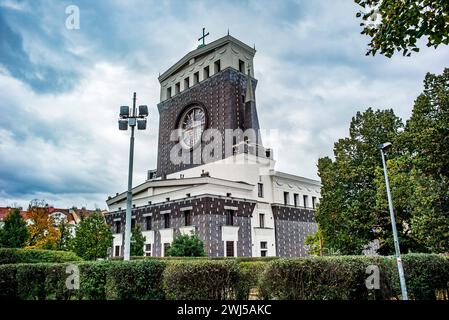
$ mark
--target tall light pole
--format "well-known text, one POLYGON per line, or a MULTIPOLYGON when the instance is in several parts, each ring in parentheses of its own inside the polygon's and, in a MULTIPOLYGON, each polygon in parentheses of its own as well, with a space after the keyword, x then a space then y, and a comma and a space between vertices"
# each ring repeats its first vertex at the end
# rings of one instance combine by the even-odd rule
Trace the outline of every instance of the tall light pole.
POLYGON ((130 260, 130 251, 131 229, 132 203, 132 180, 133 168, 134 146, 134 131, 137 124, 138 130, 145 130, 147 121, 146 119, 148 115, 148 107, 145 105, 139 105, 139 113, 137 116, 136 103, 136 94, 134 91, 133 98, 133 106, 130 115, 130 108, 127 106, 121 106, 118 123, 119 123, 119 130, 127 130, 129 125, 131 129, 130 145, 129 158, 128 184, 127 195, 127 204, 125 224, 124 255, 124 260, 130 260))
POLYGON ((401 290, 402 294, 402 300, 408 300, 408 296, 403 268, 400 250, 399 241, 397 233, 395 218, 393 208, 391 195, 389 185, 389 181, 388 177, 384 151, 393 145, 389 141, 379 145, 379 148, 381 152, 383 166, 387 193, 391 222, 394 240, 394 244, 396 256, 397 265, 400 281, 401 290))

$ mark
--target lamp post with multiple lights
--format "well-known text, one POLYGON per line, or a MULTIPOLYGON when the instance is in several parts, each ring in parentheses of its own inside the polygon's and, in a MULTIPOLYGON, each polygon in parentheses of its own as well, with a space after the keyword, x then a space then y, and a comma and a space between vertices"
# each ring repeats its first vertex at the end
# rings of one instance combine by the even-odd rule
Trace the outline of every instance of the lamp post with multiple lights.
POLYGON ((133 98, 133 106, 130 114, 130 108, 127 106, 121 106, 118 123, 119 123, 119 130, 126 130, 131 126, 130 148, 129 157, 128 185, 127 194, 127 204, 125 226, 124 253, 124 260, 130 260, 130 248, 131 234, 132 188, 133 161, 134 153, 134 133, 136 125, 138 130, 145 130, 147 125, 148 107, 145 105, 138 105, 139 112, 137 116, 136 103, 136 94, 134 91, 133 98))
POLYGON ((393 145, 389 141, 379 145, 379 147, 381 154, 384 172, 386 187, 389 208, 392 228, 394 240, 394 244, 396 256, 398 272, 399 274, 402 297, 403 300, 408 300, 408 296, 405 279, 401 257, 399 242, 396 226, 395 218, 393 209, 391 193, 390 192, 389 181, 388 177, 384 151, 385 151, 393 145))

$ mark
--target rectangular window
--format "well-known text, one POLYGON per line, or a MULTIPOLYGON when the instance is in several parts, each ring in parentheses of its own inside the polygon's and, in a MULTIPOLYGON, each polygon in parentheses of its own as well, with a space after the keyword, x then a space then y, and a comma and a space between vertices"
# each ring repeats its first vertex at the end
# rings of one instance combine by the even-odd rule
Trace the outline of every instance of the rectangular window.
POLYGON ((226 213, 226 225, 229 226, 233 226, 234 222, 234 211, 232 210, 227 210, 226 213))
POLYGON ((289 205, 289 192, 284 192, 284 205, 289 205))
POLYGON ((312 197, 312 208, 315 209, 316 205, 316 197, 312 197))
POLYGON ((303 196, 304 206, 306 209, 308 206, 308 197, 309 196, 305 195, 303 196))
POLYGON ((199 84, 199 72, 195 72, 197 73, 194 73, 193 78, 193 85, 197 84, 198 82, 199 84))
POLYGON ((184 79, 184 90, 189 88, 190 86, 189 77, 188 77, 184 79))
POLYGON ((119 221, 115 221, 115 224, 114 231, 116 234, 121 233, 121 222, 119 221))
POLYGON ((146 231, 152 230, 152 218, 151 216, 147 216, 146 218, 145 216, 145 226, 146 231))
POLYGON ((229 257, 234 257, 234 241, 226 241, 226 256, 229 257))
POLYGON ((170 87, 168 88, 167 89, 167 99, 171 98, 172 94, 172 88, 170 87))
POLYGON ((245 73, 245 65, 244 61, 240 60, 239 61, 239 71, 243 73, 245 73))
POLYGON ((131 230, 134 230, 136 224, 136 220, 135 219, 131 219, 131 230))
POLYGON ((210 75, 209 66, 206 66, 203 70, 203 79, 206 79, 210 77, 210 75))
POLYGON ((180 83, 179 82, 175 84, 175 94, 178 94, 180 91, 180 83))
POLYGON ((296 194, 295 192, 294 197, 294 205, 295 207, 299 206, 299 194, 296 194))
POLYGON ((221 65, 220 60, 218 60, 214 62, 214 74, 215 74, 221 71, 221 65))
POLYGON ((118 246, 115 246, 115 255, 116 257, 120 256, 120 246, 116 245, 118 246))
POLYGON ((190 210, 186 210, 185 212, 184 210, 184 218, 185 226, 190 226, 191 224, 191 214, 190 210))
POLYGON ((260 228, 264 228, 265 226, 265 215, 263 214, 259 214, 259 224, 260 228))
POLYGON ((170 228, 170 215, 168 214, 164 214, 164 228, 170 228))
POLYGON ((170 243, 164 243, 164 256, 168 255, 167 254, 167 252, 170 247, 170 243))
POLYGON ((258 183, 258 197, 262 198, 263 196, 263 185, 262 183, 258 183))
POLYGON ((267 242, 265 241, 261 242, 260 243, 261 253, 261 257, 266 257, 267 255, 267 242))
POLYGON ((145 256, 151 256, 151 244, 146 244, 145 247, 145 256))

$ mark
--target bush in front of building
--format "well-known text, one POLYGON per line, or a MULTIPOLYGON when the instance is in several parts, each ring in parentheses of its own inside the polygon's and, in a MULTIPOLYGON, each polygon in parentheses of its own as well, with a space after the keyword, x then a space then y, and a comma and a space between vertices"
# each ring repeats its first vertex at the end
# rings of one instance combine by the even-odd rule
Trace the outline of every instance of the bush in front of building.
MULTIPOLYGON (((388 257, 376 256, 372 257, 358 256, 341 256, 339 257, 318 257, 295 259, 281 259, 269 262, 260 280, 262 290, 268 299, 326 300, 331 299, 354 300, 379 299, 400 299, 400 287, 395 257, 388 257), (366 281, 374 285, 375 268, 377 268, 379 277, 378 288, 368 289, 366 281)), ((403 256, 404 269, 409 297, 413 299, 435 299, 438 291, 448 292, 449 270, 449 260, 443 256, 424 254, 409 254, 403 256)))
POLYGON ((72 252, 68 251, 60 251, 37 249, 4 248, 0 248, 0 264, 31 263, 59 263, 77 261, 81 261, 82 259, 72 252))
POLYGON ((267 266, 267 262, 272 260, 260 261, 262 260, 256 260, 254 261, 243 261, 239 263, 240 271, 240 276, 238 286, 237 295, 237 299, 241 300, 256 299, 264 299, 265 295, 261 288, 261 278, 267 266))
POLYGON ((164 292, 162 286, 163 273, 166 266, 166 262, 155 260, 139 260, 135 261, 118 261, 110 264, 106 273, 106 283, 105 285, 106 299, 115 300, 157 300, 164 299, 164 292))
POLYGON ((240 270, 237 262, 233 261, 221 260, 174 260, 168 263, 163 275, 163 286, 167 299, 176 300, 184 299, 195 300, 212 300, 235 299, 238 291, 238 284, 240 277, 240 270))

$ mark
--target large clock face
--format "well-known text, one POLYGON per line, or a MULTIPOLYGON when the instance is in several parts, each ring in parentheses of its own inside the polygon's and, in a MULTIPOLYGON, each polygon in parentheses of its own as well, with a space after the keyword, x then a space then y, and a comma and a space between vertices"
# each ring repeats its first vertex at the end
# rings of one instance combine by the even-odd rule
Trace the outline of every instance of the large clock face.
POLYGON ((205 123, 206 119, 204 110, 198 105, 194 105, 186 110, 182 116, 180 122, 181 135, 180 139, 181 145, 185 148, 191 148, 201 141, 202 134, 205 128, 205 123))

